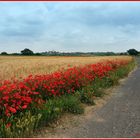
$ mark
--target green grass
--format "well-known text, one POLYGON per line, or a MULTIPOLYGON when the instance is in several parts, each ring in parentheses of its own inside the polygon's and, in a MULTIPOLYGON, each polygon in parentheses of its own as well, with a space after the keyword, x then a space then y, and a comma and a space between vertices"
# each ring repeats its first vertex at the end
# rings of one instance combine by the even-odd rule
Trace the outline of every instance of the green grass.
POLYGON ((53 99, 49 99, 45 105, 44 110, 40 110, 40 112, 42 115, 42 117, 40 121, 40 125, 44 125, 45 123, 45 125, 49 123, 54 121, 56 119, 60 117, 63 113, 67 112, 75 114, 80 114, 84 112, 84 110, 82 106, 78 96, 76 95, 65 95, 61 96, 61 98, 57 97, 53 99))

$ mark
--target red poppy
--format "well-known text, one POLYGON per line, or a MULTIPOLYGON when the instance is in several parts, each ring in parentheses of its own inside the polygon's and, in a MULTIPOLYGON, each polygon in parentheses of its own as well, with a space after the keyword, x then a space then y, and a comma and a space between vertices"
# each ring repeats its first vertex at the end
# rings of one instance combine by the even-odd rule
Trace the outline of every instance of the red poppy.
POLYGON ((15 108, 11 107, 9 107, 9 109, 12 113, 16 113, 17 111, 15 108))
POLYGON ((27 107, 27 105, 23 105, 22 108, 22 109, 26 109, 27 107))
POLYGON ((11 127, 11 123, 7 123, 6 125, 6 129, 7 128, 11 127))

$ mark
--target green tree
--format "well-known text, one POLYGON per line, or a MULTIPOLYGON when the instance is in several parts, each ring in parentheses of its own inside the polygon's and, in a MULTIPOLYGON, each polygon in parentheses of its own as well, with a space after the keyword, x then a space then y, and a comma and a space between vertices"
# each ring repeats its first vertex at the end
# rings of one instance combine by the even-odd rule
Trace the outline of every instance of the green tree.
POLYGON ((6 52, 1 52, 1 55, 8 55, 8 53, 6 52))
POLYGON ((33 51, 29 50, 31 49, 26 48, 20 52, 22 53, 20 54, 25 55, 33 55, 34 54, 33 51))
POLYGON ((127 51, 129 55, 138 55, 140 53, 136 50, 134 49, 130 49, 127 51))

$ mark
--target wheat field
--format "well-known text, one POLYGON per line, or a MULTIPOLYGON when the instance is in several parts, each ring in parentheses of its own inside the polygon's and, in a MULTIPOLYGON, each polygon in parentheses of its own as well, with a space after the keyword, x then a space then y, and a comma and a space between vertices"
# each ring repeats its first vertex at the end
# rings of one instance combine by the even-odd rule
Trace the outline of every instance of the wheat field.
POLYGON ((68 67, 76 66, 80 65, 91 64, 99 62, 101 62, 109 60, 127 60, 132 59, 131 57, 127 56, 103 56, 97 57, 99 56, 89 57, 70 57, 50 56, 52 57, 44 56, 0 56, 0 81, 7 80, 14 78, 20 79, 22 76, 22 78, 26 77, 31 74, 33 75, 36 74, 46 74, 51 73, 60 69, 65 69, 68 67))

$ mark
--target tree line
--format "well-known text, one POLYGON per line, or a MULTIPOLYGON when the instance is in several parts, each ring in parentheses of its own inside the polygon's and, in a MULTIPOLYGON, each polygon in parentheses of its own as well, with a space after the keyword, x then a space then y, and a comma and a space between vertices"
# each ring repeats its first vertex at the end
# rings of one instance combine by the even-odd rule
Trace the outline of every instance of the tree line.
POLYGON ((27 48, 26 47, 23 51, 22 49, 20 53, 9 53, 9 54, 6 52, 1 52, 1 55, 17 55, 30 56, 34 56, 32 55, 39 56, 107 56, 122 55, 133 55, 135 56, 140 55, 140 52, 135 49, 130 49, 125 52, 120 53, 108 52, 63 52, 53 51, 49 51, 37 53, 35 53, 31 50, 27 48))

